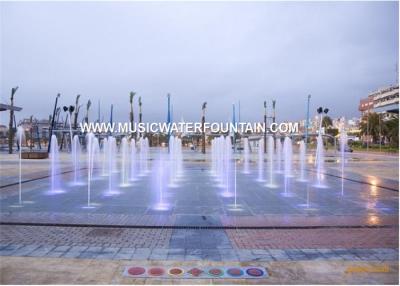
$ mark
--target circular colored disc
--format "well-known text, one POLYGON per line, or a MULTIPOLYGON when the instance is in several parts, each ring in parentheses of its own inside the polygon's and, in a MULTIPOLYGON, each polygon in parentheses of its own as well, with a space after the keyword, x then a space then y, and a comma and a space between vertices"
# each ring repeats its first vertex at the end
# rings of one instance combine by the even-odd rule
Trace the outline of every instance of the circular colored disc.
POLYGON ((154 276, 160 276, 164 274, 164 270, 163 269, 158 267, 153 267, 155 268, 150 268, 148 271, 149 275, 154 276))
POLYGON ((179 268, 172 268, 169 270, 169 274, 171 275, 178 276, 183 274, 184 273, 183 269, 179 268))
POLYGON ((128 273, 131 275, 141 275, 145 273, 145 269, 142 267, 132 267, 128 269, 128 273))
POLYGON ((213 276, 222 276, 223 272, 221 269, 215 268, 213 268, 209 270, 208 273, 213 276))
POLYGON ((201 275, 201 273, 202 273, 204 272, 200 269, 196 268, 193 268, 189 270, 188 273, 195 277, 197 277, 201 275))
POLYGON ((264 273, 261 269, 257 268, 248 268, 250 269, 246 269, 248 270, 246 271, 248 275, 256 277, 262 276, 264 273))
POLYGON ((244 274, 243 270, 242 270, 238 268, 231 268, 227 270, 227 272, 230 276, 239 277, 237 276, 242 276, 244 274))

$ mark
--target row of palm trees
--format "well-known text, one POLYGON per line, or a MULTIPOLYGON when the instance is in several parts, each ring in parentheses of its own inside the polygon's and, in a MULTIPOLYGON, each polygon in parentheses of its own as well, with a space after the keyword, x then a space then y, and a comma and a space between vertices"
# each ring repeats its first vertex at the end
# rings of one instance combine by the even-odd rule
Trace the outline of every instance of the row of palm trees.
POLYGON ((391 147, 398 147, 399 141, 399 119, 395 117, 394 118, 386 119, 382 118, 382 115, 374 112, 371 112, 364 115, 360 124, 360 130, 361 135, 365 136, 372 139, 372 143, 388 142, 391 147))

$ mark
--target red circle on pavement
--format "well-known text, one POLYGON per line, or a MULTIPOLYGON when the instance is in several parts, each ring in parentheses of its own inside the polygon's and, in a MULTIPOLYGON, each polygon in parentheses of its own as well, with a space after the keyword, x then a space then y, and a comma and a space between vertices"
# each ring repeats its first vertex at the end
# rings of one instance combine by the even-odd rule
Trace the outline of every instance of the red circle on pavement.
POLYGON ((223 272, 221 269, 215 268, 213 268, 208 271, 210 275, 215 276, 220 276, 224 273, 223 272))
POLYGON ((164 269, 157 267, 155 267, 148 270, 149 275, 154 276, 160 276, 164 274, 164 269))
POLYGON ((132 267, 128 269, 128 273, 131 275, 137 276, 135 275, 141 275, 145 273, 145 269, 142 267, 132 267))
POLYGON ((202 272, 203 274, 203 271, 202 270, 197 268, 192 268, 194 269, 191 269, 187 272, 193 276, 197 277, 201 275, 202 272))
POLYGON ((235 277, 242 276, 244 274, 243 270, 242 270, 239 268, 231 268, 227 270, 227 273, 231 276, 235 277))
POLYGON ((246 269, 248 270, 246 271, 248 275, 256 277, 262 276, 264 273, 261 269, 257 268, 248 268, 250 269, 246 269))
POLYGON ((177 276, 182 275, 184 271, 182 270, 184 269, 178 268, 172 268, 169 270, 169 274, 172 275, 177 276))

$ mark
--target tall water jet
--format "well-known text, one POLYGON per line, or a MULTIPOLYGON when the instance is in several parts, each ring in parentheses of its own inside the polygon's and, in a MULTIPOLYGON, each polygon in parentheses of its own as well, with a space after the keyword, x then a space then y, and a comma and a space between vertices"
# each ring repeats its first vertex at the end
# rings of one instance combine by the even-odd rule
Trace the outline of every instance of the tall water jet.
POLYGON ((302 139, 300 142, 299 151, 300 169, 300 178, 297 180, 301 182, 305 182, 307 181, 305 173, 306 155, 306 148, 305 143, 302 139))
POLYGON ((154 176, 153 183, 153 188, 154 188, 156 192, 156 202, 153 207, 156 210, 161 211, 165 211, 169 209, 169 206, 166 202, 165 193, 164 195, 166 185, 167 175, 163 155, 160 150, 159 159, 159 161, 155 164, 153 166, 153 172, 152 172, 154 176))
POLYGON ((182 140, 179 138, 177 138, 176 151, 177 169, 176 175, 178 179, 182 178, 184 174, 183 173, 183 159, 182 144, 182 140))
POLYGON ((149 167, 149 141, 147 137, 144 140, 145 159, 144 166, 144 170, 146 174, 150 172, 149 167))
POLYGON ((72 155, 74 171, 74 180, 73 184, 76 185, 84 183, 82 182, 81 181, 80 183, 78 174, 80 166, 81 147, 78 134, 73 137, 72 151, 72 155))
POLYGON ((245 174, 249 174, 249 143, 248 138, 244 138, 243 141, 243 147, 244 153, 243 151, 244 157, 243 155, 244 164, 244 168, 243 173, 245 174))
POLYGON ((176 187, 175 181, 176 179, 176 139, 172 134, 169 139, 169 180, 168 187, 176 187))
POLYGON ((215 139, 211 141, 211 173, 210 171, 211 176, 216 176, 217 174, 217 145, 217 139, 215 139))
POLYGON ((275 139, 276 151, 276 162, 277 166, 276 167, 276 171, 277 173, 281 173, 282 171, 281 165, 282 157, 282 146, 280 137, 275 139))
POLYGON ((105 196, 110 196, 119 194, 119 191, 115 190, 114 181, 114 175, 117 171, 116 170, 116 153, 117 149, 116 144, 116 140, 113 136, 109 136, 107 142, 108 140, 108 161, 108 190, 105 194, 105 196))
POLYGON ((341 159, 341 178, 342 176, 341 183, 341 188, 342 186, 341 194, 343 197, 344 193, 344 178, 345 160, 345 151, 347 144, 348 140, 347 135, 343 127, 343 125, 340 132, 340 141, 341 159))
POLYGON ((268 155, 269 177, 268 183, 266 186, 270 188, 276 188, 277 186, 275 183, 274 176, 275 178, 274 169, 274 140, 272 136, 269 136, 268 138, 268 142, 267 146, 268 150, 268 155))
POLYGON ((232 192, 230 188, 230 182, 232 166, 231 167, 232 161, 232 145, 230 136, 226 136, 225 138, 221 137, 223 151, 223 155, 222 159, 223 163, 222 168, 222 186, 224 190, 222 194, 223 197, 231 197, 233 196, 232 192))
POLYGON ((234 207, 236 210, 237 206, 237 172, 236 159, 234 159, 234 207))
POLYGON ((88 175, 87 176, 87 206, 84 208, 91 208, 93 207, 91 203, 91 184, 95 162, 96 153, 98 146, 98 141, 94 134, 89 132, 86 136, 86 150, 88 175))
POLYGON ((168 186, 171 187, 177 187, 177 181, 181 178, 183 173, 182 166, 182 149, 181 144, 182 146, 181 140, 180 138, 173 136, 171 136, 169 142, 169 182, 168 186))
POLYGON ((50 175, 51 181, 51 187, 50 194, 55 194, 64 192, 60 187, 60 183, 58 177, 57 179, 57 175, 59 172, 59 154, 58 143, 56 135, 52 135, 51 140, 50 150, 51 170, 51 177, 50 175))
POLYGON ((25 134, 24 130, 22 126, 18 126, 16 136, 18 141, 19 147, 19 205, 23 204, 22 203, 22 145, 25 140, 25 134))
POLYGON ((105 138, 103 140, 103 145, 101 150, 102 166, 102 171, 101 175, 103 176, 107 176, 109 175, 108 170, 109 170, 108 165, 108 140, 109 139, 105 138))
POLYGON ((324 148, 322 135, 318 135, 317 140, 317 145, 315 161, 317 174, 317 182, 315 186, 318 187, 322 188, 326 187, 323 183, 324 162, 324 148))
POLYGON ((284 149, 284 195, 286 196, 290 196, 291 194, 289 190, 290 177, 292 177, 292 141, 289 137, 285 137, 283 151, 284 149))
POLYGON ((71 146, 70 147, 72 152, 73 136, 72 127, 71 120, 71 116, 72 112, 68 113, 67 114, 69 125, 70 141, 71 146))
POLYGON ((265 181, 263 176, 264 170, 264 140, 262 139, 259 140, 258 153, 258 177, 257 181, 259 182, 263 182, 265 181))
POLYGON ((121 146, 120 150, 121 158, 121 177, 120 186, 122 187, 126 187, 131 185, 128 182, 128 171, 129 161, 128 163, 129 157, 128 153, 129 149, 128 142, 126 137, 123 137, 121 141, 121 146))
POLYGON ((284 173, 285 177, 292 177, 292 141, 289 137, 285 137, 284 142, 284 173))
POLYGON ((134 138, 132 138, 130 144, 130 181, 136 181, 137 179, 137 172, 136 167, 137 161, 137 157, 136 142, 134 138))
POLYGON ((148 161, 149 151, 149 145, 148 138, 143 138, 142 136, 139 141, 139 146, 140 150, 139 157, 139 161, 140 171, 139 176, 146 176, 149 171, 148 161))

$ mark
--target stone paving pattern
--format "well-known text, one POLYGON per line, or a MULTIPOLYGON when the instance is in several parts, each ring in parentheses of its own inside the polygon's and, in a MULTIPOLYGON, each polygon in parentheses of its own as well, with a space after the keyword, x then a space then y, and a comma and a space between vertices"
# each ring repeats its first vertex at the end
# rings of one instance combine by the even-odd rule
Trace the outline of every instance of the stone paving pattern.
POLYGON ((398 228, 382 229, 342 229, 248 230, 149 229, 103 228, 81 227, 14 226, 1 225, 0 256, 29 256, 122 259, 177 260, 243 261, 252 261, 330 259, 357 260, 398 260, 398 228))
MULTIPOLYGON (((223 263, 228 262, 261 264, 271 267, 272 275, 266 283, 337 282, 339 268, 342 281, 364 283, 398 281, 398 191, 360 183, 344 180, 344 194, 341 196, 341 180, 333 176, 325 176, 329 189, 316 189, 311 182, 290 184, 294 196, 289 198, 281 197, 282 189, 268 189, 256 181, 256 165, 252 162, 252 175, 238 174, 238 209, 232 210, 232 198, 223 198, 203 162, 189 161, 185 167, 189 179, 183 181, 182 186, 168 191, 166 197, 171 207, 168 211, 160 212, 151 208, 154 201, 151 192, 143 192, 151 186, 152 175, 143 178, 117 197, 105 198, 100 190, 106 185, 104 179, 93 180, 93 199, 96 204, 95 209, 84 209, 86 197, 86 186, 68 187, 68 193, 55 196, 46 196, 49 183, 47 178, 23 184, 25 207, 15 208, 18 186, 0 187, 0 222, 54 223, 160 226, 157 228, 87 227, 0 225, 0 254, 7 263, 2 262, 0 271, 7 274, 0 282, 19 281, 25 275, 15 276, 21 271, 12 263, 19 263, 26 272, 32 271, 22 261, 35 260, 33 268, 42 271, 50 260, 63 264, 59 271, 65 271, 71 262, 71 273, 90 268, 90 276, 77 275, 73 283, 82 283, 99 281, 128 282, 121 277, 123 266, 134 261, 153 264, 158 263, 223 263), (391 275, 360 277, 343 275, 343 267, 349 263, 390 263, 391 275), (223 226, 238 227, 271 227, 267 229, 228 229, 223 226), (103 271, 96 268, 111 265, 113 272, 103 271), (309 208, 303 207, 308 195, 310 202, 309 208), (185 228, 168 228, 164 226, 188 226, 185 228), (218 226, 222 229, 206 229, 218 226)), ((352 170, 346 174, 367 183, 373 182, 392 187, 399 177, 387 177, 381 179, 364 176, 360 170, 365 170, 357 160, 367 160, 361 156, 351 162, 352 170)), ((2 184, 16 181, 15 162, 9 161, 1 167, 2 184)), ((29 174, 26 168, 29 164, 26 160, 24 167, 27 173, 25 178, 33 178, 48 173, 46 160, 35 165, 29 174)), ((398 175, 398 158, 381 159, 375 157, 370 160, 383 170, 397 168, 398 175)), ((48 278, 37 277, 37 282, 50 281, 65 281, 57 270, 59 266, 50 264, 48 278)), ((327 162, 327 170, 337 176, 337 165, 327 162)), ((157 283, 162 281, 152 280, 129 280, 128 283, 157 283)), ((62 175, 65 186, 72 178, 71 173, 62 175)), ((64 163, 63 168, 68 169, 68 164, 64 163)), ((211 280, 206 283, 219 283, 211 280)))
POLYGON ((97 284, 132 284, 136 285, 147 284, 170 284, 174 285, 185 284, 200 284, 204 285, 225 284, 326 284, 357 284, 361 285, 370 284, 398 284, 398 262, 392 261, 381 262, 375 261, 344 261, 340 260, 314 261, 280 261, 224 262, 174 261, 168 260, 160 261, 138 260, 133 261, 98 259, 75 259, 53 258, 23 257, 8 257, 0 266, 0 270, 3 274, 0 278, 1 284, 97 284), (269 277, 264 279, 178 279, 138 278, 124 277, 122 274, 125 267, 138 265, 147 267, 151 266, 176 267, 182 266, 186 267, 251 266, 264 267, 268 269, 269 277), (368 270, 378 269, 378 271, 351 272, 355 267, 368 270), (383 274, 381 269, 386 270, 383 274))

